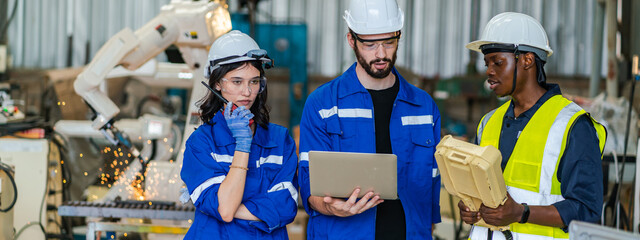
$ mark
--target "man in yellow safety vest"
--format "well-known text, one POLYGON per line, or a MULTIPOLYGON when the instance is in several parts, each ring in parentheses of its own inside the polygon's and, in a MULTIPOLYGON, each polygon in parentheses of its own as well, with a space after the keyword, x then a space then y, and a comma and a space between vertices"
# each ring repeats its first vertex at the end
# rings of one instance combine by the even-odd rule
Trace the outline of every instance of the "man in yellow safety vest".
POLYGON ((606 130, 579 106, 563 97, 557 84, 546 84, 544 65, 553 52, 549 45, 545 30, 537 20, 525 14, 506 12, 497 15, 489 21, 479 40, 466 44, 467 48, 484 54, 488 86, 499 96, 510 96, 511 100, 484 116, 478 126, 476 142, 482 146, 492 145, 500 150, 503 158, 501 164, 509 198, 504 204, 494 209, 483 206, 476 212, 471 212, 462 202, 458 204, 462 218, 467 224, 474 224, 481 218, 489 224, 499 226, 510 225, 510 233, 496 233, 479 226, 473 226, 469 239, 568 239, 567 227, 572 220, 595 222, 599 219, 603 198, 603 186, 601 160, 602 152, 606 138, 606 130))

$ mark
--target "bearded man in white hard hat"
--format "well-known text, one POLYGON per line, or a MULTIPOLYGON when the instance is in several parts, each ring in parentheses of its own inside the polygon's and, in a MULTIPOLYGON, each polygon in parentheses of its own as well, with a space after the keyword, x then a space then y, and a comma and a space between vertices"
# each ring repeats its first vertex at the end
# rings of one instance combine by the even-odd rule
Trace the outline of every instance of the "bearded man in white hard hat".
POLYGON ((479 40, 467 44, 466 48, 483 53, 490 88, 499 96, 510 96, 511 100, 484 116, 478 126, 476 142, 482 146, 492 145, 500 150, 503 158, 501 164, 509 196, 504 204, 495 209, 482 206, 478 212, 472 212, 460 201, 458 205, 463 220, 470 225, 482 218, 486 223, 497 226, 510 226, 510 230, 496 233, 484 227, 473 226, 469 239, 568 239, 567 227, 572 220, 597 222, 601 213, 603 190, 601 156, 606 138, 606 130, 579 106, 563 97, 557 84, 547 84, 544 65, 553 52, 549 45, 545 30, 537 20, 525 14, 507 12, 494 16, 486 26, 479 40))
POLYGON ((315 90, 306 101, 301 122, 299 177, 303 205, 310 216, 307 233, 309 239, 431 239, 433 224, 440 222, 439 196, 440 180, 434 155, 435 147, 440 140, 440 116, 436 104, 427 93, 408 83, 397 71, 394 66, 405 15, 394 0, 352 0, 344 15, 349 31, 347 39, 358 60, 340 76, 315 90), (355 189, 349 199, 315 196, 310 196, 309 169, 309 150, 375 153, 392 153, 397 155, 397 181, 398 199, 381 199, 371 191, 360 199, 356 198, 363 189, 355 189))

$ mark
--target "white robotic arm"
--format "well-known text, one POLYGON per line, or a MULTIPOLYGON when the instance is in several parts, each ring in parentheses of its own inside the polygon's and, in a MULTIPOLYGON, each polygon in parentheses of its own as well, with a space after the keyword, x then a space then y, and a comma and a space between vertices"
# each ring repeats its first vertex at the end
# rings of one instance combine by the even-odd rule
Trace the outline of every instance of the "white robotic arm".
MULTIPOLYGON (((131 187, 131 182, 148 163, 147 159, 142 160, 140 154, 127 135, 127 120, 122 120, 123 124, 114 123, 113 118, 119 113, 119 109, 106 93, 100 90, 100 86, 108 77, 110 73, 117 65, 132 71, 139 68, 172 44, 177 46, 188 68, 193 69, 193 78, 202 78, 202 67, 206 66, 208 50, 215 39, 231 30, 231 21, 225 0, 201 1, 196 2, 172 0, 170 4, 163 6, 160 14, 135 32, 127 28, 115 35, 100 49, 96 55, 74 82, 75 91, 82 97, 95 112, 96 116, 91 124, 91 128, 100 131, 113 144, 127 148, 138 161, 133 161, 104 199, 111 200, 117 195, 124 194, 125 190, 131 187), (119 125, 123 131, 118 130, 119 125)), ((197 99, 203 97, 206 90, 200 85, 198 81, 194 81, 189 106, 189 112, 183 138, 187 138, 193 130, 193 119, 197 119, 197 110, 193 108, 197 99)), ((181 166, 181 153, 175 163, 157 163, 159 166, 163 164, 171 164, 169 176, 178 176, 172 171, 180 171, 175 166, 181 166)), ((180 181, 173 181, 176 189, 171 192, 177 192, 181 186, 180 181)), ((69 129, 61 123, 56 126, 57 130, 69 129)), ((90 129, 85 128, 80 135, 93 133, 90 129)), ((173 73, 178 68, 183 70, 183 66, 170 66, 173 73)), ((132 136, 136 136, 136 132, 132 130, 132 136)), ((79 127, 76 123, 73 127, 79 127)), ((181 147, 185 145, 182 141, 181 147)))
POLYGON ((100 49, 96 55, 74 82, 75 91, 84 99, 97 114, 92 124, 93 129, 108 129, 112 127, 111 120, 119 113, 119 109, 107 95, 99 89, 100 84, 105 81, 107 74, 115 67, 119 65, 131 70, 136 69, 172 44, 177 46, 188 66, 193 69, 197 69, 205 65, 207 49, 216 38, 227 32, 231 29, 230 18, 225 1, 193 2, 173 1, 169 4, 162 7, 160 14, 134 33, 127 27, 114 36, 100 49))

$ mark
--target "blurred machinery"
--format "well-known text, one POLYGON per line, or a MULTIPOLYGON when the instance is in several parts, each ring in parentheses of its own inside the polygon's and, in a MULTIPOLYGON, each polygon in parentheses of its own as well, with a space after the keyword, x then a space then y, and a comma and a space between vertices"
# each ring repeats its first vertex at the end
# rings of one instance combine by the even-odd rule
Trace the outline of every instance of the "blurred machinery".
POLYGON ((15 100, 11 98, 10 91, 11 93, 11 88, 10 84, 6 83, 0 83, 0 124, 4 124, 6 123, 19 121, 25 118, 25 114, 21 111, 17 105, 15 100))
POLYGON ((48 185, 48 168, 49 142, 45 139, 0 139, 0 162, 3 166, 2 169, 13 169, 14 174, 4 170, 4 174, 0 174, 1 185, 0 196, 0 209, 3 210, 0 214, 0 228, 2 231, 0 235, 0 239, 22 239, 45 239, 45 229, 47 225, 47 221, 45 212, 46 204, 45 200, 50 189, 48 185), (15 183, 15 189, 11 186, 15 183))
MULTIPOLYGON (((188 80, 202 78, 202 67, 207 55, 207 49, 216 38, 230 30, 231 24, 225 1, 198 2, 184 1, 174 1, 162 7, 160 14, 134 33, 126 27, 110 39, 99 51, 74 82, 74 89, 87 103, 96 115, 88 128, 87 123, 62 121, 56 122, 55 130, 65 135, 76 136, 92 136, 99 130, 113 145, 126 149, 134 158, 128 169, 118 180, 105 200, 114 200, 117 195, 121 195, 125 199, 133 199, 130 191, 122 191, 126 188, 130 188, 134 179, 145 179, 144 171, 149 161, 154 160, 148 156, 143 158, 129 136, 133 136, 135 141, 162 139, 166 142, 171 128, 171 121, 147 116, 137 120, 113 120, 120 110, 104 91, 107 78, 114 76, 131 75, 146 76, 156 79, 185 79, 180 85, 189 85, 188 80), (172 64, 156 63, 150 60, 172 44, 177 47, 187 64, 172 64), (120 130, 118 125, 129 125, 130 132, 120 130), (81 128, 85 132, 78 132, 81 128)), ((198 84, 192 84, 192 91, 184 134, 185 140, 199 123, 195 102, 204 96, 204 88, 198 84)), ((169 169, 169 176, 178 175, 181 163, 180 157, 177 162, 157 161, 156 166, 162 169, 169 169)), ((177 192, 180 187, 180 181, 174 181, 173 187, 166 186, 169 191, 177 192)), ((165 200, 177 200, 177 193, 175 197, 167 195, 165 200)), ((167 148, 171 152, 178 150, 179 146, 167 148)), ((146 196, 135 196, 141 201, 146 196)), ((149 80, 148 84, 159 85, 149 80)), ((172 81, 157 81, 165 84, 172 81)))
POLYGON ((13 235, 13 230, 14 226, 10 223, 13 223, 13 215, 14 217, 13 209, 17 200, 17 187, 15 181, 15 172, 14 167, 5 163, 0 158, 0 228, 0 240, 12 239, 13 235))
MULTIPOLYGON (((214 40, 231 29, 231 21, 225 0, 205 1, 174 1, 162 7, 160 14, 135 32, 128 28, 123 29, 104 44, 92 60, 78 76, 74 83, 75 92, 82 97, 94 112, 95 116, 92 121, 82 121, 60 120, 54 126, 55 131, 66 137, 93 137, 102 135, 114 146, 113 153, 116 157, 129 156, 128 167, 121 172, 116 172, 116 181, 103 198, 98 200, 99 204, 72 202, 60 206, 58 213, 63 216, 80 216, 104 218, 146 218, 186 220, 193 215, 193 209, 175 206, 182 186, 179 176, 182 158, 180 150, 188 137, 200 123, 198 111, 195 103, 205 95, 205 88, 193 79, 203 79, 203 67, 207 58, 208 48, 214 40), (121 109, 106 95, 107 79, 122 76, 134 76, 151 86, 158 86, 191 88, 191 97, 189 101, 186 122, 182 133, 170 118, 145 114, 137 119, 114 119, 121 109), (171 45, 177 46, 186 64, 159 63, 152 59, 171 45), (139 201, 149 199, 156 201, 166 201, 166 205, 134 211, 140 207, 135 204, 120 204, 124 201, 139 201), (173 214, 179 217, 166 217, 173 214), (179 156, 176 161, 171 158, 179 156)), ((114 165, 119 164, 114 160, 114 165)))
POLYGON ((571 240, 616 240, 621 239, 636 240, 640 240, 640 234, 635 233, 631 232, 627 232, 622 230, 590 223, 579 221, 572 221, 569 226, 569 234, 571 240))

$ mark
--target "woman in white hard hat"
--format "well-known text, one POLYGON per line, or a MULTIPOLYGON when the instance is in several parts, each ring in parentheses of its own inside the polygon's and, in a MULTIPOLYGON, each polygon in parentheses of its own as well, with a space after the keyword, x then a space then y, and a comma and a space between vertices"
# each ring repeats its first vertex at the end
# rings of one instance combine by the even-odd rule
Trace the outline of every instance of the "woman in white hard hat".
POLYGON ((195 217, 185 239, 287 239, 287 232, 285 226, 294 220, 297 210, 297 183, 295 179, 297 160, 295 145, 286 128, 269 122, 269 109, 266 104, 267 96, 267 87, 263 67, 269 67, 272 61, 253 39, 247 35, 238 31, 232 31, 217 39, 212 45, 209 54, 209 61, 204 71, 209 85, 216 92, 211 92, 199 102, 203 124, 195 130, 186 143, 181 176, 187 187, 190 199, 196 208, 195 217), (216 93, 225 98, 218 97, 216 93))
POLYGON ((472 212, 460 201, 458 205, 462 218, 466 223, 473 224, 482 218, 486 223, 496 226, 510 226, 510 230, 497 234, 484 227, 474 226, 470 234, 470 239, 568 239, 567 227, 572 220, 597 222, 601 213, 603 191, 601 161, 601 155, 606 137, 606 131, 603 126, 590 117, 581 107, 563 97, 557 84, 547 84, 543 66, 553 52, 549 46, 546 32, 538 21, 525 14, 508 12, 497 15, 489 21, 479 40, 469 43, 466 48, 483 53, 490 88, 499 96, 510 96, 511 100, 484 116, 478 126, 476 142, 482 146, 492 145, 501 151, 503 174, 508 191, 508 198, 504 204, 495 209, 482 206, 478 212, 472 212))

